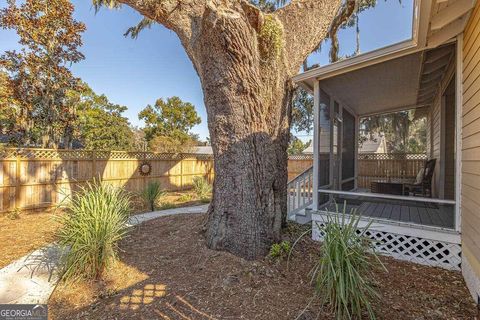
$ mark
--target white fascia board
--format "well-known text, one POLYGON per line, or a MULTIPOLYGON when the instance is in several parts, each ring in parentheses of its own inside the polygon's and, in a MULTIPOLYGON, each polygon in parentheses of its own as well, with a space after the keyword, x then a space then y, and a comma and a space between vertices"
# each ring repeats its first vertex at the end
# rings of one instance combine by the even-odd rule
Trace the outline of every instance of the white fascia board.
POLYGON ((321 80, 379 63, 419 51, 424 49, 427 37, 430 20, 430 16, 432 0, 416 0, 415 2, 412 32, 412 39, 407 40, 385 47, 362 54, 324 66, 312 69, 297 75, 292 78, 295 83, 299 84, 303 82, 309 82, 314 79, 321 80))
POLYGON ((375 64, 398 57, 400 57, 415 52, 416 44, 411 39, 397 44, 356 56, 351 58, 339 61, 325 66, 312 69, 297 75, 292 78, 294 82, 298 83, 314 79, 320 80, 362 68, 366 66, 375 64))

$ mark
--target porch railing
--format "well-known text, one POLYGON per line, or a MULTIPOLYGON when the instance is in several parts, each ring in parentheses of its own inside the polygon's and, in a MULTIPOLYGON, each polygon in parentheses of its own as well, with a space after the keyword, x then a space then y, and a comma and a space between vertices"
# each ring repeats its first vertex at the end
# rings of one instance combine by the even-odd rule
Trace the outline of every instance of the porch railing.
POLYGON ((313 203, 313 165, 304 171, 299 175, 292 180, 288 182, 287 187, 287 211, 289 216, 295 214, 304 209, 313 203))
POLYGON ((360 188, 370 188, 371 181, 391 179, 408 181, 415 179, 419 171, 424 167, 425 161, 427 158, 426 154, 398 153, 358 153, 358 177, 357 186, 360 188))

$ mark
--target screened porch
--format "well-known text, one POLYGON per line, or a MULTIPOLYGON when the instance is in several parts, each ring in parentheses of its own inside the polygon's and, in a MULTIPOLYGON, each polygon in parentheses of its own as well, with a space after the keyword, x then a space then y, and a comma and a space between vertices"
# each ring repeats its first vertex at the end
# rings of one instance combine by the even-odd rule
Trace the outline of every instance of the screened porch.
POLYGON ((417 227, 425 229, 459 230, 459 217, 457 209, 456 171, 457 127, 456 111, 455 42, 435 49, 415 52, 351 71, 331 76, 319 77, 312 80, 315 103, 313 153, 313 167, 289 183, 288 204, 290 214, 308 211, 323 213, 339 210, 357 214, 380 223, 405 227, 417 227), (400 111, 426 118, 426 147, 422 153, 402 152, 364 153, 360 142, 365 118, 395 113, 400 111))

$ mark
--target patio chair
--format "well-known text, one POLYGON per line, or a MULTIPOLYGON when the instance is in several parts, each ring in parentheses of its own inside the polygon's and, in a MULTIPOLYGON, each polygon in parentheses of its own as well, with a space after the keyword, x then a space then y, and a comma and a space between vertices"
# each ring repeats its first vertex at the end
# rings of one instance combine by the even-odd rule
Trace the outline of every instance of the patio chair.
POLYGON ((431 159, 426 162, 424 168, 422 168, 417 176, 416 181, 412 184, 404 184, 404 188, 406 195, 410 195, 410 192, 413 196, 420 195, 426 197, 432 197, 432 180, 436 162, 436 159, 431 159))

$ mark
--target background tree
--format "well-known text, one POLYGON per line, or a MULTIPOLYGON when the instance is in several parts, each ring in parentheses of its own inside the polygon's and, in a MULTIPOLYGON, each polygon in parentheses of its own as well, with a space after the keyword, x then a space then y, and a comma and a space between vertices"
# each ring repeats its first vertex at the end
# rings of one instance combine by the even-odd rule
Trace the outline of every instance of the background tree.
POLYGON ((148 147, 147 142, 145 138, 145 133, 142 128, 140 128, 136 126, 131 126, 131 130, 133 134, 134 144, 134 150, 145 151, 147 151, 148 147))
POLYGON ((76 107, 76 120, 74 125, 75 137, 84 148, 94 150, 131 150, 135 148, 135 143, 134 134, 131 128, 128 119, 122 115, 127 109, 127 107, 111 103, 105 95, 97 95, 87 84, 83 83, 80 90, 69 92, 69 103, 76 107))
POLYGON ((287 150, 287 151, 289 155, 297 155, 302 154, 305 149, 310 146, 311 142, 311 140, 305 143, 304 143, 297 137, 293 135, 292 134, 292 138, 290 140, 289 146, 287 150))
POLYGON ((148 143, 150 150, 154 151, 171 153, 174 152, 188 152, 197 142, 198 138, 192 135, 190 131, 194 126, 201 123, 201 120, 192 104, 187 102, 183 102, 179 97, 171 97, 166 100, 158 99, 153 106, 147 105, 139 114, 139 119, 144 120, 145 126, 143 130, 145 134, 145 138, 148 143))
POLYGON ((209 129, 215 160, 214 166, 215 174, 213 197, 206 226, 207 243, 210 248, 226 250, 251 260, 265 255, 272 244, 280 239, 282 222, 286 221, 287 179, 287 151, 291 113, 291 104, 294 86, 290 78, 297 73, 306 58, 324 38, 341 2, 340 0, 291 0, 284 6, 270 13, 265 12, 245 0, 212 1, 206 0, 162 1, 126 0, 92 0, 96 6, 117 6, 125 3, 147 18, 163 25, 177 34, 201 81, 208 118, 209 129))
POLYGON ((313 130, 313 119, 314 103, 313 96, 299 86, 295 91, 294 97, 292 103, 292 113, 291 128, 297 131, 304 131, 310 134, 313 130))
POLYGON ((417 110, 409 110, 361 118, 360 123, 360 128, 362 132, 360 136, 360 144, 369 139, 375 139, 373 134, 384 136, 388 153, 426 153, 426 148, 427 140, 426 136, 427 134, 426 117, 421 113, 421 109, 417 110))
POLYGON ((24 144, 41 144, 47 147, 57 147, 62 140, 67 145, 71 144, 73 131, 72 127, 75 117, 72 107, 66 103, 66 95, 69 90, 73 90, 77 87, 79 80, 73 76, 68 68, 73 63, 78 62, 84 58, 77 48, 82 45, 81 34, 86 28, 83 24, 73 19, 72 15, 74 8, 69 0, 25 0, 21 5, 17 5, 15 0, 7 0, 7 6, 0 10, 0 28, 15 30, 20 38, 19 42, 22 47, 20 51, 8 51, 0 57, 0 65, 8 75, 13 84, 13 97, 18 103, 17 118, 18 130, 24 144))
POLYGON ((0 72, 0 134, 5 134, 12 135, 15 129, 15 120, 17 116, 17 104, 13 97, 13 86, 8 76, 5 72, 0 72))

